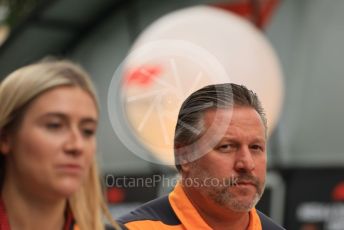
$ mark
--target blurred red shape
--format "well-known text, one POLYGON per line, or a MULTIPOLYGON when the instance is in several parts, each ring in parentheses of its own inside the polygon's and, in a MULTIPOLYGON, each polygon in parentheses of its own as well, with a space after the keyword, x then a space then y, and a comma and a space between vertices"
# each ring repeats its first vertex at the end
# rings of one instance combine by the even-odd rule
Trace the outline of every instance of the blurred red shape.
POLYGON ((215 4, 212 6, 218 7, 222 9, 230 11, 238 15, 248 19, 255 23, 258 28, 263 29, 267 24, 271 18, 274 11, 279 2, 279 0, 242 0, 240 1, 233 2, 227 3, 223 3, 215 4))
POLYGON ((344 201, 344 182, 339 182, 341 183, 338 183, 335 187, 332 192, 332 199, 335 201, 344 201))
POLYGON ((159 66, 141 66, 143 67, 139 67, 129 72, 126 77, 126 83, 129 85, 136 84, 142 86, 147 86, 151 84, 154 80, 154 78, 158 77, 161 72, 162 72, 162 68, 159 66))
POLYGON ((124 201, 125 195, 125 191, 123 189, 117 188, 109 188, 106 193, 107 197, 107 201, 112 204, 116 203, 120 203, 124 201))

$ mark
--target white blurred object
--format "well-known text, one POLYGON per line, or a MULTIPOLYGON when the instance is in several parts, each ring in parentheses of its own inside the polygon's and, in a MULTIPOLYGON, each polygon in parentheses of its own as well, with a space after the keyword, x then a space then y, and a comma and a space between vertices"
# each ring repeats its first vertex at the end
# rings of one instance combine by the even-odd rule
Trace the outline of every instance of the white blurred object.
MULTIPOLYGON (((196 6, 170 13, 157 20, 142 33, 133 45, 132 51, 146 49, 147 44, 162 41, 184 41, 205 50, 222 65, 228 76, 227 81, 243 85, 257 93, 266 111, 270 135, 277 122, 282 105, 284 89, 282 75, 278 60, 271 46, 263 34, 247 21, 229 12, 208 6, 196 6)), ((184 91, 183 96, 169 93, 158 102, 162 105, 158 108, 169 110, 176 117, 180 105, 188 95, 190 88, 194 91, 208 84, 223 83, 223 78, 216 76, 215 71, 203 75, 202 81, 197 80, 197 72, 194 67, 187 68, 185 63, 198 62, 189 59, 183 64, 183 58, 189 50, 179 50, 175 48, 175 54, 171 63, 171 56, 165 55, 167 47, 161 42, 160 46, 135 56, 129 55, 124 65, 128 69, 139 69, 143 67, 143 72, 150 68, 155 68, 154 74, 142 75, 152 77, 150 85, 140 84, 124 87, 124 97, 132 98, 162 89, 161 81, 169 82, 175 78, 175 71, 178 70, 178 78, 177 85, 180 90, 184 91), (195 81, 197 86, 191 87, 195 81)), ((157 113, 151 112, 150 124, 147 117, 147 111, 153 111, 151 103, 153 99, 148 97, 145 101, 130 104, 125 102, 128 119, 141 142, 161 161, 165 164, 173 165, 173 132, 177 120, 163 118, 157 113), (164 132, 168 128, 167 137, 156 130, 160 129, 164 132), (161 151, 161 145, 165 143, 164 149, 169 151, 161 151), (143 120, 149 124, 143 129, 143 120), (161 121, 166 125, 161 127, 161 121)), ((205 61, 203 65, 198 63, 199 68, 212 69, 205 61)))
POLYGON ((0 47, 2 44, 7 38, 9 34, 9 30, 8 26, 4 25, 0 25, 0 47))
POLYGON ((7 16, 9 12, 8 7, 4 5, 1 5, 1 2, 0 5, 0 24, 4 21, 7 16))
MULTIPOLYGON (((205 85, 230 82, 230 80, 224 68, 213 55, 203 48, 192 43, 181 40, 157 40, 159 41, 148 42, 138 48, 133 50, 123 63, 123 68, 122 73, 125 76, 123 80, 121 94, 124 110, 109 116, 116 119, 121 113, 125 117, 122 122, 117 122, 113 127, 124 144, 136 154, 144 159, 152 161, 156 163, 173 164, 173 138, 179 110, 184 100, 192 93, 205 85), (151 152, 155 153, 156 159, 150 159, 144 156, 134 142, 129 139, 135 138, 151 152), (127 128, 119 129, 123 122, 127 122, 127 128), (127 135, 125 129, 127 129, 134 136, 127 135)), ((223 134, 225 130, 218 130, 219 135, 223 134)), ((192 128, 197 132, 196 128, 192 128)))
POLYGON ((1 46, 3 42, 7 39, 8 36, 10 31, 9 32, 9 28, 4 22, 5 20, 8 15, 9 11, 7 6, 3 5, 2 6, 0 2, 0 46, 1 46))

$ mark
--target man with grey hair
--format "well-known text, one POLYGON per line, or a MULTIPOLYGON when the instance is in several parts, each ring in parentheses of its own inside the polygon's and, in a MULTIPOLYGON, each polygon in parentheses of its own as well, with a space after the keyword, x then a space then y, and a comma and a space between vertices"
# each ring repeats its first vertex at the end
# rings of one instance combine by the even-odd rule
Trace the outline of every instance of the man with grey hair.
POLYGON ((227 83, 207 86, 195 92, 186 99, 179 112, 174 141, 174 149, 176 166, 181 176, 181 180, 170 194, 147 203, 118 220, 127 229, 198 229, 265 230, 276 230, 283 229, 262 213, 254 208, 263 193, 265 184, 267 155, 266 153, 267 123, 263 108, 255 93, 243 86, 227 83))

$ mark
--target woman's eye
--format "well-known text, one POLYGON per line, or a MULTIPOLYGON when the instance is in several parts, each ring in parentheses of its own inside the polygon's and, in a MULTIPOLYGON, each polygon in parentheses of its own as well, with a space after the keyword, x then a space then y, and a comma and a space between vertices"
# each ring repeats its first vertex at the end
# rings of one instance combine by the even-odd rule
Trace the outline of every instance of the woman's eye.
POLYGON ((62 128, 63 124, 62 123, 54 122, 50 122, 52 123, 48 123, 45 125, 47 129, 52 130, 57 130, 62 128))
POLYGON ((95 130, 93 129, 83 129, 82 132, 85 137, 90 137, 95 135, 95 130))

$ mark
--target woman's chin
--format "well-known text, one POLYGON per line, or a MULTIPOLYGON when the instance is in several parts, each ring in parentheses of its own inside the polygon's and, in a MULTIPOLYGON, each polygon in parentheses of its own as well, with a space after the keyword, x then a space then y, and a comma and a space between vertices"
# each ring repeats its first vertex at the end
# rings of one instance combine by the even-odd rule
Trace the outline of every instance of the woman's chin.
POLYGON ((65 180, 58 184, 58 185, 56 189, 58 193, 62 196, 67 198, 71 196, 77 192, 78 191, 79 191, 82 185, 83 184, 79 181, 73 180, 65 180))

